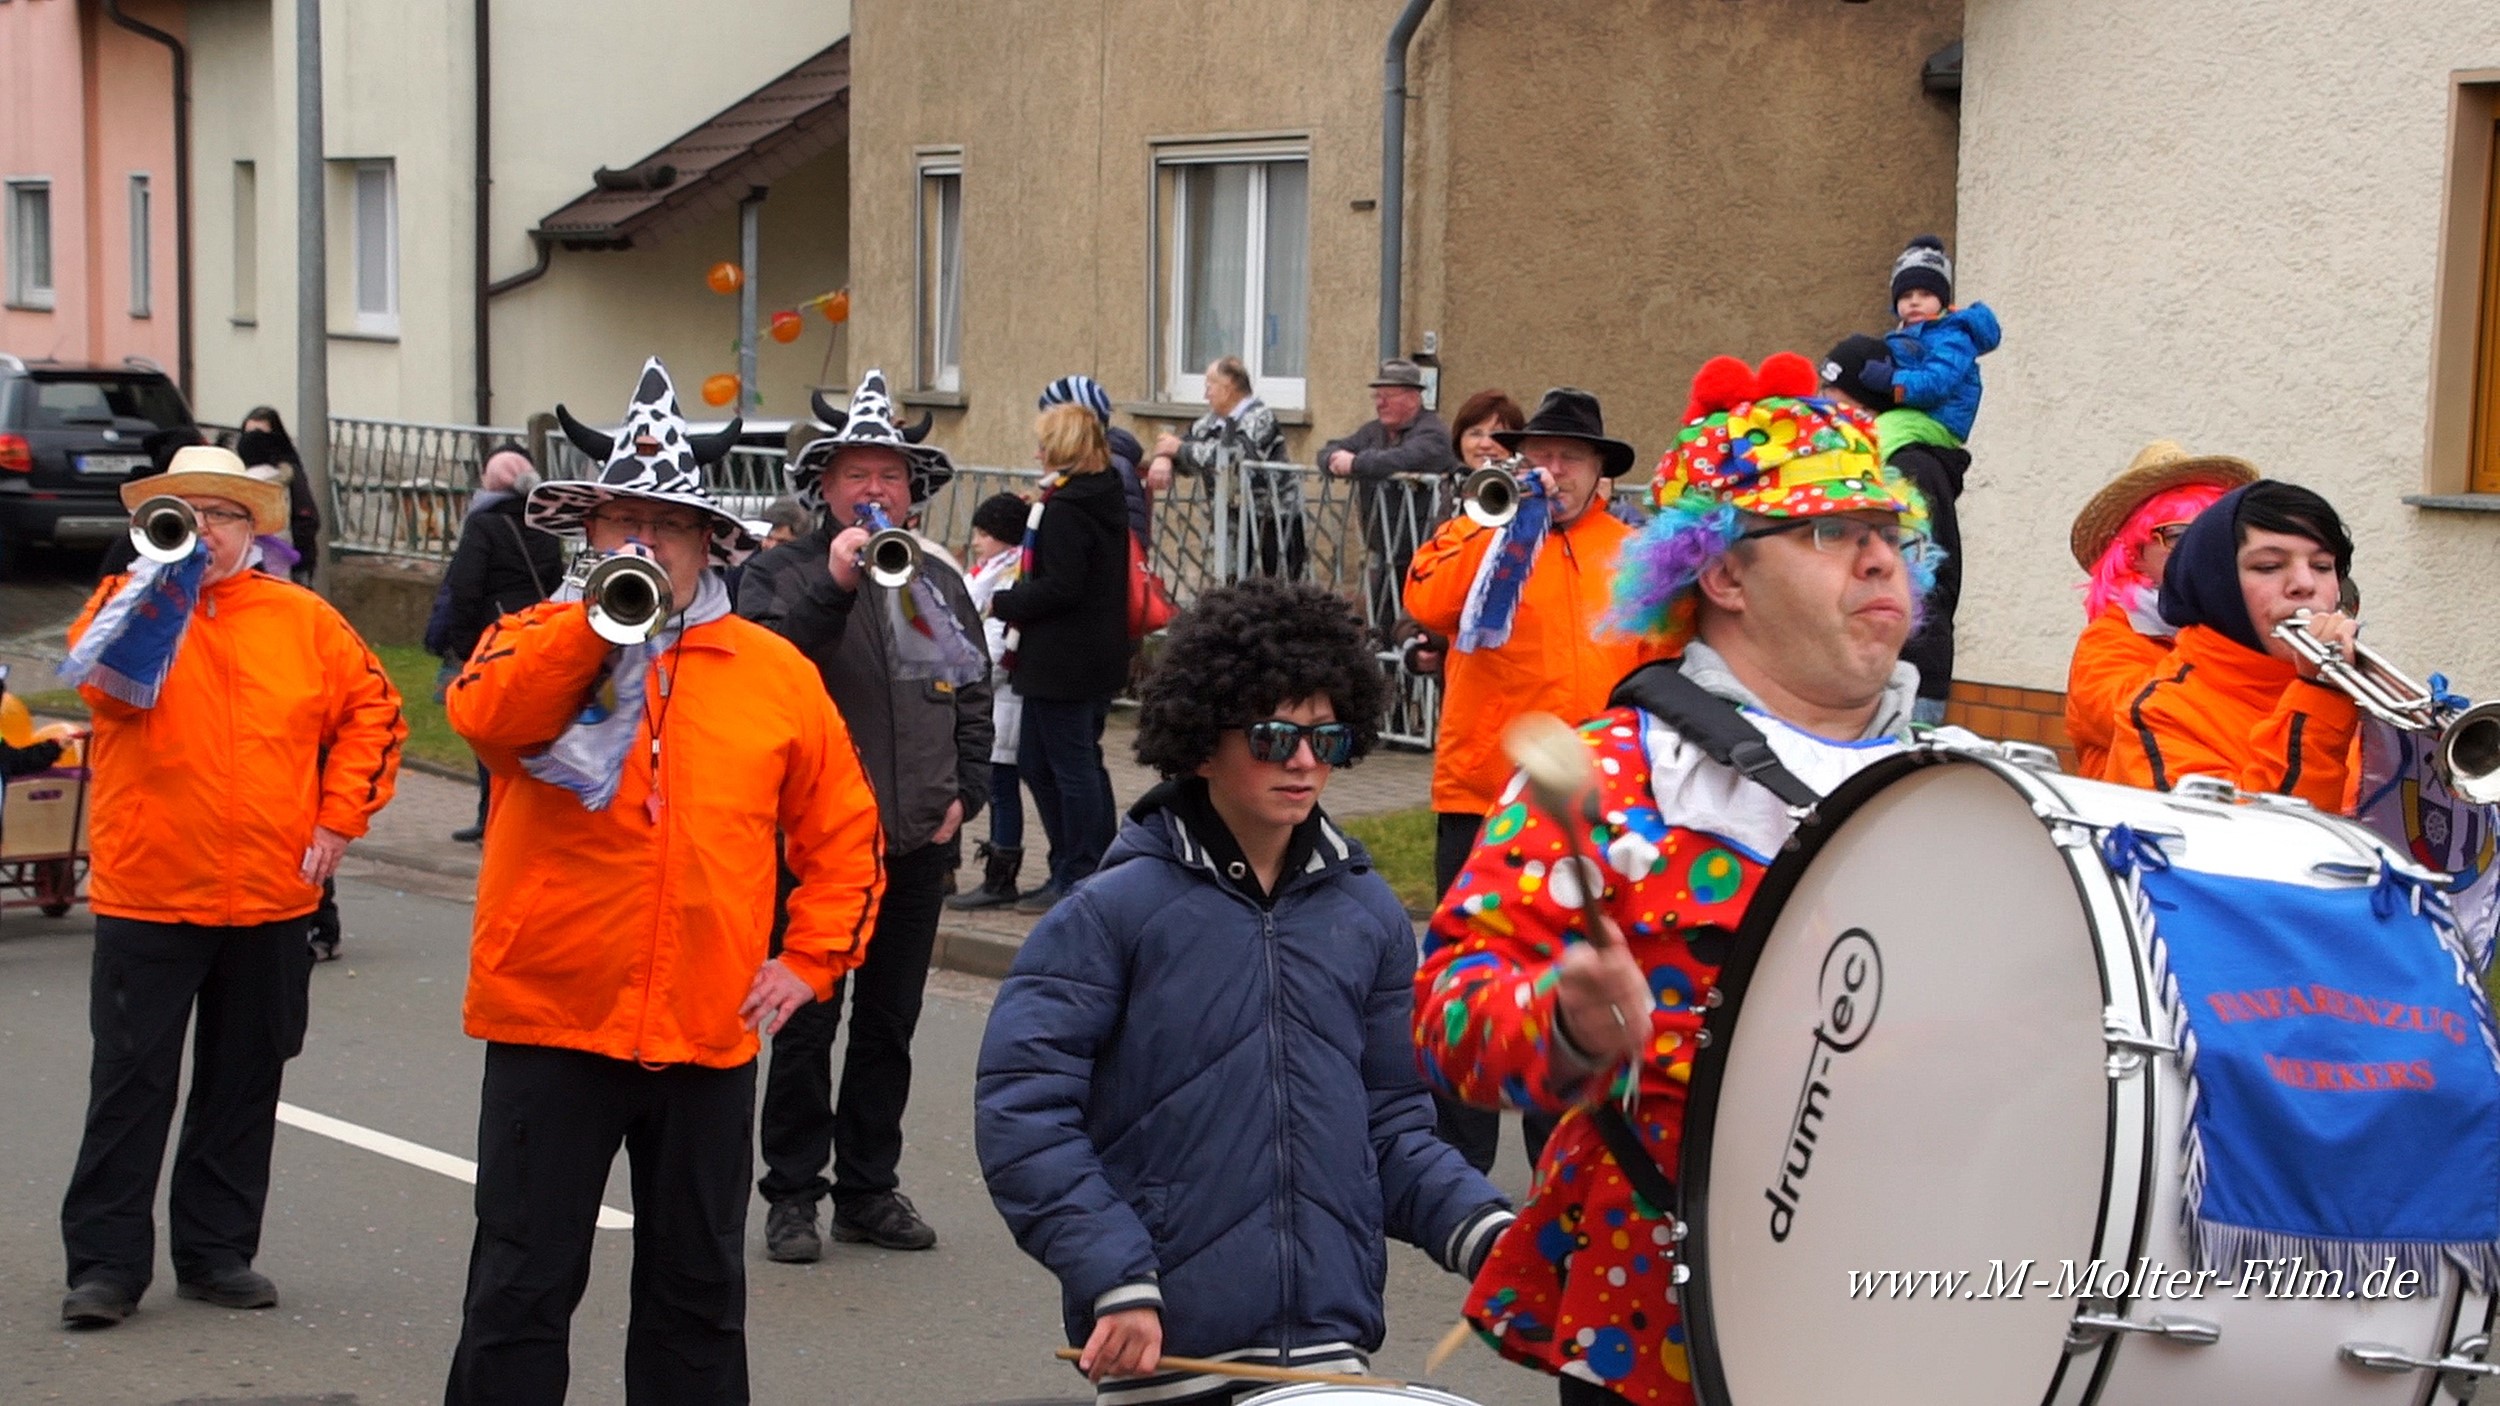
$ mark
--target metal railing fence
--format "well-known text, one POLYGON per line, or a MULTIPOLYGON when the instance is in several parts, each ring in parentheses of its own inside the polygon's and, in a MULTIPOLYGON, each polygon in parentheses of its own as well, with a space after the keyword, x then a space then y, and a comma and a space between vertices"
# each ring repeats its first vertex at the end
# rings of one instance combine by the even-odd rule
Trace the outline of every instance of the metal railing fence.
MULTIPOLYGON (((1150 561, 1184 609, 1210 587, 1259 575, 1311 580, 1345 596, 1361 608, 1392 690, 1382 735, 1392 743, 1429 748, 1438 726, 1439 679, 1409 674, 1392 648, 1407 561, 1455 508, 1456 477, 1424 474, 1363 483, 1330 476, 1304 465, 1251 462, 1199 476, 1179 475, 1154 501, 1150 561)), ((447 562, 488 451, 524 434, 508 428, 333 418, 331 428, 332 547, 339 552, 447 562)), ((968 556, 971 518, 979 503, 999 491, 1030 497, 1040 477, 1038 469, 962 466, 922 509, 918 529, 962 557, 968 556)), ((786 491, 780 450, 739 448, 710 473, 707 485, 728 510, 751 519, 786 491)), ((588 478, 597 467, 560 435, 545 439, 541 471, 551 478, 588 478)))

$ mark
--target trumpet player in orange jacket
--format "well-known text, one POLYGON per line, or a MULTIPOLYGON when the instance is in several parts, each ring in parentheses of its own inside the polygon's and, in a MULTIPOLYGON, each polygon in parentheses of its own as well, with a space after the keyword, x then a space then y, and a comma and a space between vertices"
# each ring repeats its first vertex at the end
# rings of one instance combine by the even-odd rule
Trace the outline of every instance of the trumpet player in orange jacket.
POLYGON ((2118 719, 2104 780, 2168 791, 2189 775, 2217 776, 2244 791, 2295 795, 2328 812, 2346 812, 2358 711, 2351 697, 2320 679, 2318 669, 2272 633, 2277 626, 2307 611, 2311 633, 2324 645, 2349 647, 2357 638, 2360 622, 2336 610, 2354 547, 2337 511, 2316 493, 2296 485, 2261 479, 2232 491, 2196 517, 2169 557, 2160 594, 2160 614, 2179 631, 2171 653, 2125 703, 2118 719))
POLYGON ((277 1290, 256 1268, 283 1067, 302 1047, 311 959, 306 924, 347 846, 392 797, 405 731, 397 693, 353 628, 317 594, 260 570, 257 534, 285 534, 289 517, 284 485, 252 476, 230 450, 192 445, 175 454, 166 472, 123 489, 129 507, 163 496, 181 500, 195 520, 187 552, 177 543, 102 583, 73 627, 64 677, 76 682, 94 717, 90 906, 96 918, 89 1015, 95 1044, 84 1136, 61 1213, 70 1289, 62 1308, 67 1326, 109 1328, 135 1309, 155 1266, 152 1208, 177 1095, 187 1026, 197 1009, 192 1084, 172 1176, 168 1222, 179 1295, 238 1310, 275 1306, 277 1290))

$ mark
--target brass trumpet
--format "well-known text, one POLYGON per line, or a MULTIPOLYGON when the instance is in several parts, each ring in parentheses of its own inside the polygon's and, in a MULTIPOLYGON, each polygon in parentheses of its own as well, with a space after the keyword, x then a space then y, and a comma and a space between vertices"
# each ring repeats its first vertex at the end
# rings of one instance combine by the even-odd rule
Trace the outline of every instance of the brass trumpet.
POLYGON ((2271 632, 2317 669, 2321 680, 2348 694, 2363 711, 2394 728, 2436 738, 2431 755, 2438 771, 2455 795, 2473 804, 2500 804, 2500 701, 2459 709, 2441 702, 2435 694, 2394 667, 2384 656, 2356 640, 2349 653, 2319 640, 2308 628, 2309 613, 2303 610, 2271 632))
POLYGON ((157 495, 144 500, 133 513, 130 537, 136 551, 146 559, 167 564, 180 562, 193 554, 199 539, 199 526, 196 514, 184 500, 168 495, 157 495))
POLYGON ((1521 480, 1532 467, 1524 456, 1515 456, 1474 470, 1463 480, 1460 491, 1462 510, 1469 519, 1487 528, 1498 528, 1508 524, 1515 516, 1524 490, 1521 480))
POLYGON ((648 557, 621 552, 600 559, 584 579, 582 589, 591 628, 603 639, 620 646, 647 642, 673 613, 673 596, 666 572, 648 557))
POLYGON ((860 564, 874 584, 887 589, 899 589, 913 581, 921 570, 922 550, 916 536, 896 526, 880 506, 873 502, 862 502, 857 511, 863 525, 872 529, 873 534, 860 555, 860 564))

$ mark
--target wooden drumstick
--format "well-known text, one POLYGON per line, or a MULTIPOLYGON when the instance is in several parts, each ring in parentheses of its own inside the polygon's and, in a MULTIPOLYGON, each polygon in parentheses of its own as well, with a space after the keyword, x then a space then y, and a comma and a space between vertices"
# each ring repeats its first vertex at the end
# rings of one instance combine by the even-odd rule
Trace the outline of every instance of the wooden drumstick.
POLYGON ((1425 1361, 1425 1375, 1430 1376, 1436 1374, 1440 1369, 1473 1335, 1472 1325, 1463 1318, 1454 1323, 1428 1355, 1425 1361))
MULTIPOLYGON (((1159 1359, 1156 1369, 1285 1383, 1343 1385, 1402 1389, 1409 1384, 1392 1379, 1356 1374, 1319 1372, 1254 1364, 1166 1355, 1159 1359)), ((1082 1352, 1075 1348, 1059 1348, 1054 1355, 1059 1360, 1073 1362, 1081 1360, 1082 1352)))
POLYGON ((1600 824, 1602 815, 1595 768, 1575 729, 1550 713, 1534 712, 1518 716, 1503 733, 1504 750, 1523 773, 1532 800, 1552 817, 1563 835, 1570 859, 1591 882, 1581 905, 1583 938, 1596 948, 1613 945, 1596 915, 1603 873, 1585 853, 1578 826, 1600 824))

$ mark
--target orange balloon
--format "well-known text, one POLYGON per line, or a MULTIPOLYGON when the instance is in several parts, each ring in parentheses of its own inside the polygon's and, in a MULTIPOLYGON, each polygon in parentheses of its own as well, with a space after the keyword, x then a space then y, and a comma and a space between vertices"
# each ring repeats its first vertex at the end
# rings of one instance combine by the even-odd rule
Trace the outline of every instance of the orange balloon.
POLYGON ((804 321, 796 311, 776 311, 770 319, 769 328, 770 335, 777 342, 786 344, 797 340, 803 332, 804 321))
POLYGON ((838 290, 821 301, 820 306, 824 316, 829 323, 839 324, 845 322, 850 314, 850 302, 847 290, 838 290))
POLYGON ((743 286, 743 272, 738 264, 724 261, 712 266, 707 275, 707 284, 716 294, 727 295, 736 293, 743 286))
POLYGON ((728 404, 737 397, 741 382, 737 375, 729 373, 717 373, 706 378, 701 389, 702 397, 707 404, 716 407, 728 404))

